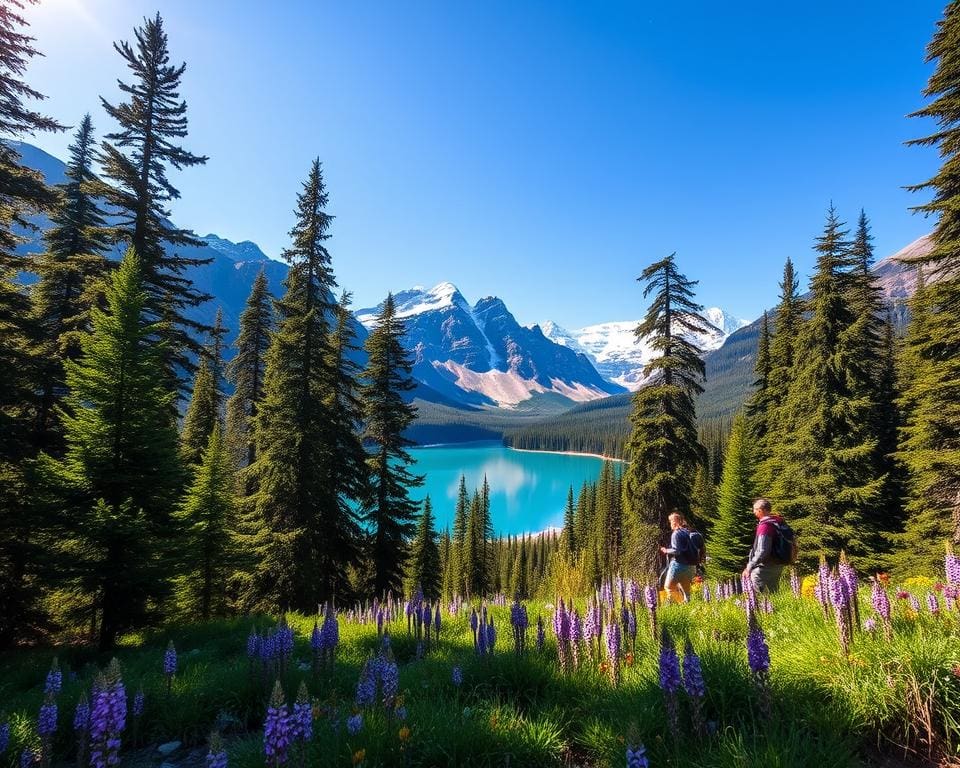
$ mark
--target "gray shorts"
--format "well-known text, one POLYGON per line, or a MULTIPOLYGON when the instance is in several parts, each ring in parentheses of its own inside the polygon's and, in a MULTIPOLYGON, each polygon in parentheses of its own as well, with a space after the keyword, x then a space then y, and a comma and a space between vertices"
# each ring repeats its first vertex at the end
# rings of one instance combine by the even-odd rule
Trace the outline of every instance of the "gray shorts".
POLYGON ((771 565, 761 564, 750 571, 750 577, 754 590, 759 593, 764 591, 772 593, 777 591, 783 567, 779 565, 771 565))

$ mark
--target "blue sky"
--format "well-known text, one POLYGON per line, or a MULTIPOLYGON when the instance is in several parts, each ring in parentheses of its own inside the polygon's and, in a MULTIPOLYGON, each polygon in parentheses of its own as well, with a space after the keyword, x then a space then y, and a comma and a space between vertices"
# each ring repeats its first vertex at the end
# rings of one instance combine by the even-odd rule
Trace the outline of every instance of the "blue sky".
MULTIPOLYGON (((646 306, 635 278, 647 263, 674 251, 688 277, 699 280, 699 300, 750 319, 775 302, 783 260, 790 255, 806 278, 814 261, 811 245, 831 199, 850 222, 863 206, 873 221, 878 256, 887 255, 929 230, 931 222, 907 211, 921 199, 901 188, 929 177, 937 167, 936 151, 902 146, 930 127, 904 116, 922 105, 921 91, 930 72, 923 53, 946 0, 775 3, 533 2, 268 2, 249 0, 45 0, 27 13, 44 58, 31 65, 27 78, 49 97, 45 111, 73 125, 89 110, 100 133, 112 128, 97 98, 120 99, 115 80, 128 76, 110 42, 132 38, 132 28, 158 9, 166 20, 173 60, 188 62, 182 91, 189 104, 189 150, 211 156, 207 166, 171 174, 183 197, 173 207, 179 225, 257 244, 276 257, 287 242, 296 192, 315 155, 323 161, 335 219, 330 246, 339 283, 354 293, 357 306, 372 306, 388 291, 451 280, 472 300, 499 294, 523 324, 552 319, 567 327, 638 318, 646 306)), ((37 137, 36 144, 63 158, 69 135, 37 137)))

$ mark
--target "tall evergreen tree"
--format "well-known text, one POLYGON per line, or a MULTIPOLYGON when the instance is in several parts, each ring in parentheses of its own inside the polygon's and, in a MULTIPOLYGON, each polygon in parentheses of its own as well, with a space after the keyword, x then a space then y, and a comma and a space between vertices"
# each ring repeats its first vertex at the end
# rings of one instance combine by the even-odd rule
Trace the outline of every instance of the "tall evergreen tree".
POLYGON ((747 419, 741 413, 734 420, 726 454, 722 481, 719 491, 717 518, 711 529, 709 548, 712 569, 718 578, 738 574, 746 562, 754 531, 755 520, 751 511, 755 494, 753 484, 754 454, 751 444, 750 430, 747 419))
POLYGON ((423 484, 423 478, 410 472, 409 467, 415 462, 406 449, 414 443, 403 435, 415 418, 417 408, 403 400, 404 394, 414 389, 415 385, 411 377, 412 362, 402 343, 405 332, 403 320, 397 316, 392 295, 388 296, 365 345, 369 358, 364 374, 365 383, 362 389, 364 414, 366 425, 364 436, 375 446, 368 461, 371 487, 368 501, 364 504, 363 513, 373 537, 372 559, 375 569, 375 590, 378 595, 392 589, 396 590, 402 585, 402 569, 407 553, 407 540, 412 533, 417 503, 409 498, 409 491, 423 484))
POLYGON ((441 593, 441 559, 438 547, 431 502, 428 495, 423 502, 423 511, 417 528, 417 532, 410 547, 410 556, 407 572, 407 593, 411 594, 419 585, 425 598, 432 601, 438 599, 441 593))
POLYGON ((630 460, 623 477, 623 505, 630 529, 629 564, 634 571, 656 573, 659 542, 669 529, 667 517, 674 509, 689 515, 692 479, 696 467, 704 462, 705 455, 696 433, 694 397, 701 393, 705 370, 700 351, 684 334, 703 333, 704 323, 698 314, 703 308, 693 300, 693 282, 679 272, 672 254, 646 268, 638 279, 646 283, 644 297, 654 293, 654 300, 635 332, 638 340, 645 338, 658 355, 645 366, 644 373, 649 383, 634 394, 631 418, 632 431, 628 445, 630 460))
POLYGON ((749 426, 756 445, 762 450, 769 428, 768 421, 773 407, 771 385, 770 379, 772 366, 771 349, 771 334, 769 326, 768 313, 763 313, 758 344, 758 349, 754 368, 755 378, 753 383, 754 389, 747 403, 747 414, 749 418, 749 426))
POLYGON ((270 338, 273 317, 265 272, 261 269, 255 280, 239 321, 239 332, 234 345, 237 352, 225 368, 225 377, 235 388, 226 405, 226 439, 239 468, 255 463, 256 451, 252 426, 263 395, 265 360, 270 338))
POLYGON ((225 616, 228 608, 228 580, 237 561, 236 510, 234 467, 219 424, 215 422, 193 480, 179 509, 180 524, 186 532, 186 545, 181 552, 185 566, 185 576, 179 580, 178 589, 181 606, 192 615, 205 621, 214 616, 225 616))
MULTIPOLYGON (((717 518, 718 510, 717 488, 713 483, 707 466, 702 464, 697 469, 693 485, 691 500, 691 506, 693 514, 693 520, 698 529, 706 535, 710 534, 717 518)), ((729 444, 727 450, 729 456, 729 444)))
POLYGON ((451 552, 453 586, 454 594, 463 595, 467 593, 467 587, 465 561, 468 531, 469 499, 467 491, 465 476, 461 474, 454 516, 451 552))
POLYGON ((50 485, 60 491, 60 505, 76 538, 67 553, 79 552, 82 591, 94 596, 101 648, 111 647, 120 632, 146 623, 169 588, 169 555, 179 542, 171 519, 183 473, 178 460, 176 426, 170 414, 174 393, 164 389, 165 378, 161 374, 161 353, 153 339, 157 329, 144 321, 146 297, 139 260, 131 248, 111 278, 106 289, 107 310, 91 309, 92 332, 80 336, 81 355, 77 361, 66 361, 68 393, 63 419, 67 449, 63 460, 45 460, 42 465, 50 485))
POLYGON ((920 261, 930 281, 921 294, 922 308, 915 299, 915 316, 909 334, 910 353, 919 364, 919 371, 911 377, 903 402, 908 406, 901 435, 900 459, 909 472, 906 534, 921 562, 928 562, 947 538, 960 545, 960 177, 956 171, 960 156, 960 102, 956 96, 960 85, 960 60, 956 55, 960 42, 960 0, 951 0, 927 49, 927 61, 936 65, 923 94, 931 100, 913 116, 934 119, 938 128, 933 134, 909 143, 937 147, 944 162, 932 179, 911 188, 916 191, 933 191, 933 199, 915 209, 938 218, 933 234, 934 249, 920 261), (921 311, 921 321, 916 321, 916 309, 921 311))
POLYGON ((572 484, 568 490, 567 500, 564 512, 564 516, 563 529, 560 542, 560 550, 569 563, 572 559, 577 550, 576 547, 577 543, 575 529, 575 512, 573 490, 572 484))
MULTIPOLYGON (((126 242, 136 250, 143 265, 144 285, 148 296, 145 311, 151 321, 170 318, 161 329, 168 340, 169 360, 188 371, 194 369, 188 354, 201 352, 193 334, 205 328, 187 316, 188 310, 211 298, 197 289, 186 273, 187 268, 209 263, 210 259, 191 257, 178 253, 176 248, 203 245, 192 232, 174 227, 170 222, 168 204, 180 195, 167 176, 169 168, 178 170, 206 163, 207 157, 191 154, 176 142, 187 135, 187 106, 178 93, 186 65, 171 66, 166 32, 159 13, 134 31, 135 43, 122 42, 113 44, 132 74, 132 83, 118 83, 128 101, 115 105, 101 98, 104 109, 119 125, 119 130, 106 135, 100 159, 105 179, 95 189, 119 215, 119 222, 111 228, 112 236, 126 242)), ((167 372, 170 381, 176 380, 176 371, 167 372)))
POLYGON ((214 429, 220 422, 217 406, 217 397, 212 370, 207 358, 202 357, 195 374, 191 399, 185 415, 181 436, 181 453, 184 463, 188 465, 198 465, 209 443, 209 439, 214 429))
POLYGON ((347 568, 356 558, 358 529, 356 518, 332 501, 326 466, 336 458, 332 455, 330 406, 331 378, 326 362, 329 358, 330 318, 336 310, 330 301, 334 284, 330 255, 325 244, 332 217, 325 210, 328 200, 318 159, 314 161, 297 201, 296 224, 291 231, 292 245, 283 254, 290 264, 284 297, 275 303, 277 322, 266 357, 262 398, 255 417, 256 461, 247 469, 249 482, 255 487, 253 519, 259 527, 254 536, 258 562, 244 598, 244 605, 312 611, 348 586, 347 568))
POLYGON ((33 289, 33 313, 37 322, 40 339, 38 378, 39 401, 35 435, 36 445, 49 453, 60 450, 54 408, 65 394, 64 358, 76 359, 78 352, 76 334, 88 329, 90 309, 98 283, 105 273, 107 263, 104 253, 110 245, 103 231, 105 219, 96 199, 90 194, 89 187, 95 177, 92 170, 94 143, 92 122, 88 113, 83 119, 69 150, 69 160, 65 170, 66 182, 59 187, 58 203, 50 214, 51 226, 44 234, 47 249, 36 261, 34 269, 39 278, 33 289))

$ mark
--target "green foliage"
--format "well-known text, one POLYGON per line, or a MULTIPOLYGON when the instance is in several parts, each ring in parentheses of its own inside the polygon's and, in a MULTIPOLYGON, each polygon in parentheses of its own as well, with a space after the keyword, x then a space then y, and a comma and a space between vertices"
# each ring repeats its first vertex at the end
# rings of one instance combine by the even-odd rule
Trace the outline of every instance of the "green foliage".
POLYGON ((228 579, 239 563, 238 541, 235 535, 236 510, 234 467, 219 424, 214 423, 192 482, 180 507, 178 515, 180 526, 185 534, 185 548, 181 551, 183 576, 178 580, 178 599, 181 608, 187 615, 207 620, 214 616, 224 616, 230 604, 228 597, 228 579))
POLYGON ((149 322, 166 321, 159 329, 168 343, 168 381, 176 381, 176 367, 190 371, 194 367, 188 353, 202 351, 191 333, 201 328, 184 313, 211 298, 199 291, 183 273, 188 267, 209 263, 210 259, 190 257, 177 252, 177 247, 203 245, 191 232, 171 225, 169 203, 180 195, 167 176, 168 168, 179 170, 206 163, 207 157, 192 154, 176 143, 187 134, 187 105, 178 92, 186 65, 171 65, 167 35, 159 13, 134 30, 135 43, 122 42, 113 44, 132 74, 132 82, 119 84, 128 101, 115 105, 101 98, 104 109, 118 124, 118 130, 105 136, 100 161, 105 179, 92 187, 119 216, 109 233, 115 239, 121 239, 135 249, 141 259, 147 300, 144 310, 149 322))
POLYGON ((171 517, 183 474, 178 460, 176 427, 171 416, 174 393, 165 390, 161 364, 162 348, 155 343, 156 326, 144 322, 146 298, 138 258, 131 248, 111 278, 106 290, 106 310, 92 308, 90 333, 80 335, 81 358, 65 362, 69 393, 62 418, 67 452, 62 460, 45 459, 40 466, 72 536, 62 555, 73 562, 82 591, 92 602, 89 609, 99 620, 100 646, 110 647, 121 632, 144 625, 169 589, 168 556, 177 543, 171 517))
POLYGON ((419 585, 425 598, 432 601, 440 598, 441 578, 441 562, 430 499, 428 495, 423 502, 423 510, 416 534, 411 544, 406 582, 407 594, 411 594, 419 585))
POLYGON ((375 572, 374 593, 383 595, 389 590, 397 591, 402 585, 402 570, 407 556, 407 540, 413 531, 417 502, 409 498, 409 491, 423 484, 423 478, 411 473, 408 468, 415 462, 405 448, 413 444, 403 434, 415 418, 415 408, 404 400, 404 394, 414 389, 415 385, 410 375, 413 363, 403 345, 404 323, 396 314, 392 295, 388 295, 382 310, 376 318, 376 326, 365 342, 368 359, 362 390, 363 413, 366 423, 364 436, 374 447, 368 462, 371 488, 363 509, 363 514, 373 536, 372 555, 375 572))
POLYGON ((754 518, 750 511, 755 495, 753 483, 754 457, 747 419, 739 414, 734 420, 719 492, 717 518, 711 529, 708 550, 712 575, 720 578, 739 573, 746 562, 754 531, 754 518))
POLYGON ((207 359, 202 358, 197 368, 190 402, 186 412, 180 437, 180 447, 182 459, 186 465, 195 465, 200 463, 202 456, 208 445, 210 436, 220 423, 217 394, 212 371, 207 359))
POLYGON ((686 515, 690 513, 690 499, 694 469, 704 461, 704 451, 697 437, 694 397, 702 391, 704 368, 700 350, 682 334, 703 332, 703 322, 697 313, 703 308, 693 300, 693 283, 679 273, 672 255, 647 267, 638 279, 647 282, 643 296, 655 293, 654 300, 636 331, 637 338, 646 338, 658 355, 649 362, 643 372, 649 382, 634 395, 631 418, 632 432, 627 448, 631 460, 624 473, 623 506, 629 529, 627 535, 628 563, 632 570, 652 574, 657 570, 659 540, 668 530, 667 516, 675 509, 686 515))

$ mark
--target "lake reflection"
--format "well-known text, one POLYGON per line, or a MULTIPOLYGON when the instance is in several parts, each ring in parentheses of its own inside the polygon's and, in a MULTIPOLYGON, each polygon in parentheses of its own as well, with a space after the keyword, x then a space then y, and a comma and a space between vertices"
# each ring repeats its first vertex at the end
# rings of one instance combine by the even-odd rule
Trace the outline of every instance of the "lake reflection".
POLYGON ((430 494, 439 530, 452 525, 461 474, 465 476, 469 494, 480 488, 486 475, 491 491, 491 514, 496 534, 510 534, 539 531, 552 526, 561 527, 568 488, 572 485, 576 494, 584 481, 595 481, 599 475, 603 461, 593 457, 510 450, 497 443, 475 443, 471 444, 412 449, 411 453, 417 461, 415 473, 426 475, 425 484, 410 495, 419 499, 430 494))

